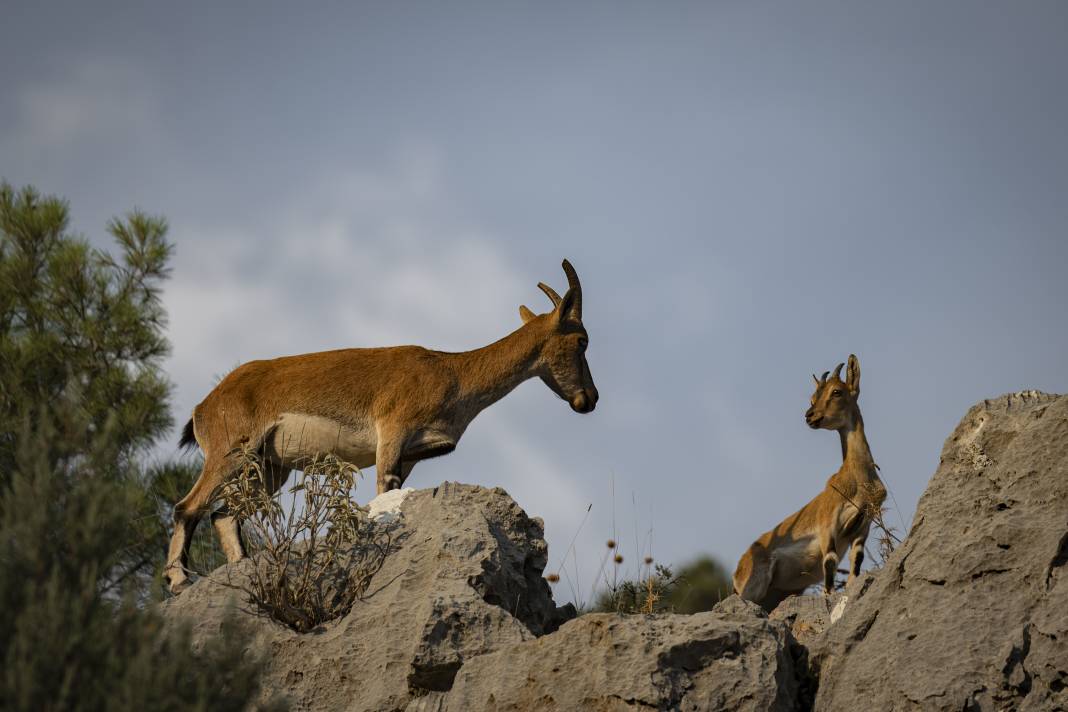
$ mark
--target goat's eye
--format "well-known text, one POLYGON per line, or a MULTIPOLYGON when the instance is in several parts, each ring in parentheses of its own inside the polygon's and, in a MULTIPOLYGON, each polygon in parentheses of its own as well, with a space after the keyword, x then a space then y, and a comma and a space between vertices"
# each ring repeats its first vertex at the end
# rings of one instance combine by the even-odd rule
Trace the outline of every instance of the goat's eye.
POLYGON ((839 397, 842 395, 842 391, 839 389, 834 389, 832 392, 832 397, 839 397))

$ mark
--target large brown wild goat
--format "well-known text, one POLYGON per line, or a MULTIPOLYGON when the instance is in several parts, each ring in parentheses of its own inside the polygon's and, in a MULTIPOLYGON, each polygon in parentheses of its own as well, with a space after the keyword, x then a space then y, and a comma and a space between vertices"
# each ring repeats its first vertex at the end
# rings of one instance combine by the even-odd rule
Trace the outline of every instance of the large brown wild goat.
MULTIPOLYGON (((252 448, 261 454, 272 494, 284 483, 290 472, 318 454, 330 453, 359 467, 377 466, 377 493, 400 487, 418 461, 450 453, 475 416, 529 378, 538 377, 578 413, 591 413, 599 398, 585 355, 589 337, 582 321, 582 288, 573 266, 566 260, 562 263, 570 287, 562 298, 546 284, 538 284, 553 303, 552 311, 537 316, 524 306, 518 308, 524 325, 504 338, 481 349, 458 353, 434 351, 417 346, 346 349, 249 362, 234 370, 197 406, 183 433, 182 445, 199 444, 205 456, 202 472, 190 492, 174 508, 174 526, 165 573, 172 591, 178 591, 187 580, 188 547, 195 528, 216 497, 219 486, 236 469, 235 448, 252 448)), ((223 509, 211 516, 227 560, 235 561, 245 556, 236 521, 223 509)))
POLYGON ((828 479, 824 490, 800 510, 758 538, 741 557, 733 577, 734 589, 742 598, 756 602, 769 612, 788 596, 802 593, 808 586, 822 581, 827 592, 832 593, 838 564, 848 547, 852 546, 849 573, 849 581, 859 574, 873 513, 881 507, 886 491, 877 473, 865 434, 863 420, 858 406, 860 367, 856 355, 849 355, 846 382, 838 378, 844 364, 839 364, 830 377, 826 371, 820 379, 814 377, 816 388, 805 416, 807 424, 814 429, 838 430, 844 459, 840 469, 828 479))

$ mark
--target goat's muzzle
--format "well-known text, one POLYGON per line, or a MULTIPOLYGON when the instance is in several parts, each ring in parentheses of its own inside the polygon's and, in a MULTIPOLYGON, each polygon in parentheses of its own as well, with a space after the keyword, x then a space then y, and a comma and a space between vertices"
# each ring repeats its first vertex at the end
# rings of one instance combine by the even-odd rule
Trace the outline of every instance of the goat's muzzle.
POLYGON ((595 387, 591 389, 579 391, 570 398, 570 405, 574 411, 583 414, 591 412, 595 409, 599 395, 595 387))
POLYGON ((822 421, 823 420, 822 416, 816 418, 814 412, 811 408, 805 413, 805 420, 809 427, 813 429, 817 429, 822 421))

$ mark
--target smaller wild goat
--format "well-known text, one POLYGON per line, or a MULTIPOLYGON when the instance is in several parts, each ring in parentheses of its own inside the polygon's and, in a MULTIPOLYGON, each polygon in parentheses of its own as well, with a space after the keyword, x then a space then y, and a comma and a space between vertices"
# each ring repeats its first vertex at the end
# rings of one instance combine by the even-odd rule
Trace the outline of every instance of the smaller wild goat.
MULTIPOLYGON (((538 377, 578 413, 591 413, 599 398, 585 355, 589 337, 582 321, 582 290, 575 268, 565 259, 562 265, 570 285, 563 298, 543 283, 538 285, 553 303, 552 311, 537 316, 523 305, 518 309, 524 325, 507 336, 483 348, 459 353, 436 352, 417 346, 347 349, 249 362, 234 370, 197 406, 183 433, 181 445, 200 445, 205 455, 202 472, 189 494, 175 505, 173 530, 165 573, 172 591, 178 591, 187 580, 188 547, 195 528, 217 496, 218 488, 236 468, 234 449, 251 447, 262 455, 270 492, 278 491, 291 471, 328 452, 359 467, 377 466, 377 493, 400 487, 418 461, 450 453, 474 417, 528 379, 538 377)), ((211 515, 224 552, 231 563, 245 556, 236 521, 223 508, 211 515)))
POLYGON ((808 586, 822 581, 828 594, 833 591, 839 560, 851 545, 849 581, 858 575, 863 560, 865 543, 873 517, 886 497, 886 490, 878 476, 865 434, 863 421, 858 405, 860 367, 856 355, 849 355, 846 382, 838 378, 844 364, 839 364, 830 377, 826 371, 820 380, 813 376, 817 386, 805 417, 810 428, 838 430, 844 459, 841 468, 828 479, 825 489, 801 509, 758 538, 743 555, 733 576, 734 589, 742 598, 756 602, 769 612, 788 596, 802 593, 808 586))

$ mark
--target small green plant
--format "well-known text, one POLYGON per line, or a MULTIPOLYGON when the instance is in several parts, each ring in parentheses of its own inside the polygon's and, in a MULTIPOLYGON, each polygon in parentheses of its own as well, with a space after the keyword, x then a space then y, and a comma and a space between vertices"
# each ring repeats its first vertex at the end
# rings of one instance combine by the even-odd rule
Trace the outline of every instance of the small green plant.
POLYGON ((668 592, 667 604, 672 611, 678 613, 694 613, 711 610, 714 606, 734 592, 730 574, 717 560, 703 555, 680 568, 677 577, 678 581, 668 592))
POLYGON ((596 599, 593 610, 597 612, 612 612, 624 614, 649 614, 669 611, 667 604, 670 592, 680 582, 669 566, 654 564, 650 561, 643 572, 637 579, 627 579, 615 582, 607 587, 596 599))
POLYGON ((702 557, 678 569, 657 563, 648 555, 644 560, 637 577, 607 582, 590 610, 597 612, 614 612, 626 614, 645 614, 666 612, 687 614, 710 610, 720 601, 733 593, 730 580, 722 566, 711 558, 702 557))
POLYGON ((283 505, 279 492, 271 493, 261 456, 249 447, 230 453, 239 460, 239 467, 218 493, 219 498, 243 526, 251 560, 247 579, 237 586, 260 611, 298 632, 309 632, 325 622, 346 614, 383 564, 392 544, 387 529, 376 525, 350 496, 360 474, 358 468, 331 455, 318 456, 305 465, 291 489, 289 507, 283 505))

